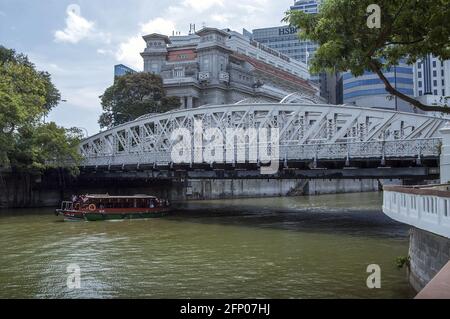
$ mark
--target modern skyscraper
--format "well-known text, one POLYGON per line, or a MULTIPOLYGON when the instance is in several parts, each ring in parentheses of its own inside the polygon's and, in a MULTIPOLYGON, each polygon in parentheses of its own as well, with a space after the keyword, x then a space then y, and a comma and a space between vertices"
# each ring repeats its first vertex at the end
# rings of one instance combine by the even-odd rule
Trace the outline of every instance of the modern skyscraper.
POLYGON ((443 97, 450 96, 450 60, 442 61, 430 54, 414 64, 414 94, 421 102, 426 104, 441 103, 446 103, 442 99, 443 97))
MULTIPOLYGON (((254 29, 251 35, 252 39, 266 46, 292 58, 307 64, 313 58, 318 46, 315 42, 299 39, 298 34, 299 30, 295 27, 286 25, 284 26, 254 29)), ((325 74, 311 75, 311 80, 319 84, 322 97, 326 99, 328 103, 337 104, 342 104, 342 83, 339 74, 331 75, 325 74)), ((292 10, 299 10, 309 14, 314 14, 318 13, 321 0, 298 0, 289 8, 292 10)))
MULTIPOLYGON (((288 26, 282 26, 280 27, 274 27, 258 29, 253 30, 253 39, 295 59, 307 63, 314 55, 314 54, 318 47, 316 43, 310 41, 300 40, 298 36, 298 30, 296 27, 288 26)), ((297 0, 290 8, 290 10, 297 10, 302 11, 308 14, 315 14, 319 12, 319 7, 321 0, 297 0)), ((318 75, 315 80, 319 80, 318 75)))
MULTIPOLYGON (((369 72, 365 72, 362 76, 354 77, 349 71, 343 74, 344 103, 349 104, 353 104, 357 106, 383 108, 409 112, 413 111, 413 108, 406 102, 400 99, 394 97, 390 99, 383 83, 375 73, 369 72)), ((414 97, 413 67, 402 62, 399 65, 384 71, 385 76, 398 91, 409 96, 414 97)))
POLYGON ((117 77, 122 76, 126 74, 133 73, 134 73, 138 72, 122 64, 119 64, 114 66, 114 77, 117 77))
POLYGON ((291 6, 291 10, 299 10, 309 14, 319 13, 319 6, 321 2, 321 0, 298 0, 296 1, 295 1, 293 6, 291 6))
POLYGON ((318 46, 310 41, 300 40, 298 36, 298 29, 290 26, 282 26, 278 27, 272 27, 253 30, 252 39, 264 45, 301 62, 306 63, 312 58, 318 46))

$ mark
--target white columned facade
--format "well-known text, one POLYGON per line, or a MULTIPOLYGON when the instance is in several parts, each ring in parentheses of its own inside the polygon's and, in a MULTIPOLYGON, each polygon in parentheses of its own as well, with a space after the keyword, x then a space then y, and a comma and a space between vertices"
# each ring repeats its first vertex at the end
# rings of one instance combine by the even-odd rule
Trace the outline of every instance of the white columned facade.
POLYGON ((192 109, 193 107, 193 98, 192 96, 188 96, 187 99, 187 104, 186 108, 188 109, 192 109))
POLYGON ((180 107, 181 109, 185 109, 186 108, 185 97, 183 96, 181 97, 180 98, 180 105, 181 103, 180 107))

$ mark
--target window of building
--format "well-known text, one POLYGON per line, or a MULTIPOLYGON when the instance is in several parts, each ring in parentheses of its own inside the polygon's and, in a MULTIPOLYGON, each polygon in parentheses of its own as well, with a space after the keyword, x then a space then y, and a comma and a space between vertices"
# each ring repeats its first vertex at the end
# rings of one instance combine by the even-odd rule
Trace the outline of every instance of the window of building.
POLYGON ((418 87, 421 88, 422 88, 422 81, 419 81, 418 83, 418 87))
POLYGON ((423 93, 420 89, 418 94, 420 95, 418 96, 421 96, 423 95, 423 93))
POLYGON ((435 69, 433 72, 433 77, 437 77, 437 72, 435 69))
POLYGON ((209 60, 208 58, 204 58, 203 61, 203 68, 204 70, 209 71, 209 60))
POLYGON ((437 64, 435 60, 433 62, 433 67, 436 68, 437 66, 437 64))
POLYGON ((437 86, 437 80, 434 80, 433 83, 434 86, 437 86))
POLYGON ((225 71, 225 60, 222 56, 220 59, 220 66, 219 64, 220 70, 221 72, 225 71))
POLYGON ((434 95, 438 95, 438 91, 436 90, 434 90, 434 95))
POLYGON ((422 78, 422 72, 419 71, 418 73, 418 77, 421 78, 422 78))
POLYGON ((173 72, 174 72, 174 77, 177 78, 183 78, 184 76, 184 68, 175 68, 173 72))

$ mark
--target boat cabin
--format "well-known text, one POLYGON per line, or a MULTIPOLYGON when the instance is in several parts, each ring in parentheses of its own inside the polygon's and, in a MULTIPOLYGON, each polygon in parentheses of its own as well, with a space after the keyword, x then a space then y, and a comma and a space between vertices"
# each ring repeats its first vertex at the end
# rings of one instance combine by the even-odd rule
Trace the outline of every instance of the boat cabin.
POLYGON ((152 208, 168 206, 168 202, 164 200, 161 200, 154 196, 144 195, 122 196, 111 196, 107 194, 105 195, 86 195, 76 196, 73 199, 73 205, 75 209, 87 209, 91 210, 100 209, 112 209, 135 208, 152 208))

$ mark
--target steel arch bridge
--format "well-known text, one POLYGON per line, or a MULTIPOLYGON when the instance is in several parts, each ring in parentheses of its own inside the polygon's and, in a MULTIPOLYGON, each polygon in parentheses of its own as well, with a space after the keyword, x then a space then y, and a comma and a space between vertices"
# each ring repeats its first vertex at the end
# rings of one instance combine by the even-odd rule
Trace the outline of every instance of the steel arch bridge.
MULTIPOLYGON (((247 130, 251 128, 279 128, 279 161, 302 161, 368 159, 378 159, 383 160, 391 158, 401 159, 406 158, 437 158, 440 153, 441 140, 439 130, 444 124, 444 119, 424 115, 358 107, 315 104, 312 100, 294 103, 285 99, 283 103, 248 103, 242 102, 232 105, 207 106, 191 109, 173 111, 161 114, 150 114, 100 133, 83 140, 79 146, 84 166, 97 166, 136 165, 170 166, 174 163, 170 155, 175 142, 171 138, 172 132, 178 129, 187 129, 194 137, 194 123, 200 121, 204 128, 216 128, 225 135, 226 129, 233 128, 247 130)), ((241 151, 249 151, 249 145, 243 142, 231 150, 236 154, 241 151)), ((209 143, 205 140, 204 147, 209 143)))

